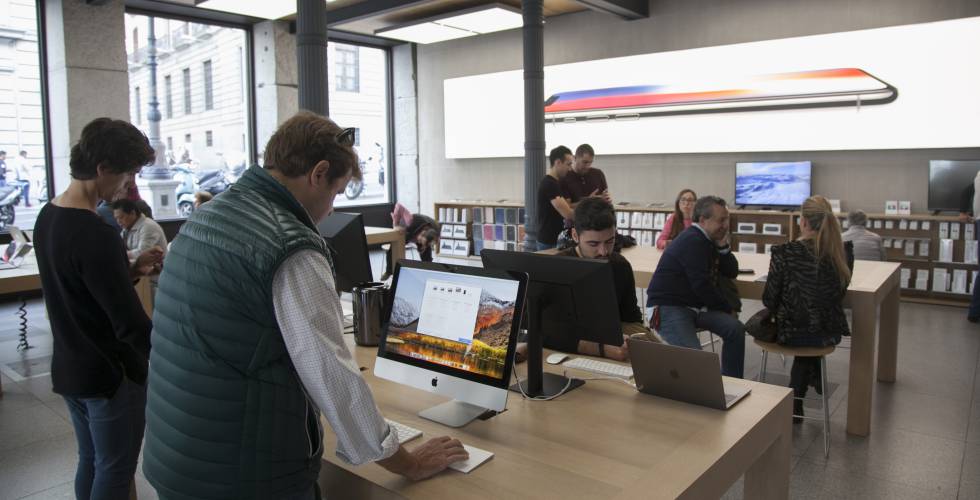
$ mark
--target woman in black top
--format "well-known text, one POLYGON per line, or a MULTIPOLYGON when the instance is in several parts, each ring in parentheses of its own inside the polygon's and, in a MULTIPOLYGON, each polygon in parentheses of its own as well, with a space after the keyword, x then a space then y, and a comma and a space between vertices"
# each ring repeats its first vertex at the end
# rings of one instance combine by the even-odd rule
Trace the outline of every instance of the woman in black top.
MULTIPOLYGON (((762 302, 774 314, 778 332, 777 342, 784 345, 804 347, 819 347, 839 344, 842 335, 849 335, 848 325, 843 309, 842 302, 851 278, 853 263, 852 244, 842 242, 839 223, 826 199, 821 196, 812 196, 804 202, 801 209, 800 226, 801 236, 796 241, 772 247, 771 262, 762 302)), ((796 357, 792 368, 790 386, 794 389, 795 397, 804 397, 810 384, 821 394, 823 389, 819 384, 819 357, 796 357)), ((794 400, 794 413, 802 416, 802 400, 794 400)))
POLYGON ((155 155, 144 134, 127 122, 100 117, 84 127, 79 142, 71 149, 70 168, 72 179, 66 191, 46 204, 39 214, 33 233, 41 283, 54 341, 51 371, 53 391, 65 397, 78 442, 79 462, 75 478, 75 494, 78 499, 123 499, 128 497, 142 440, 151 324, 140 303, 131 280, 136 276, 160 269, 162 251, 158 248, 145 251, 131 267, 120 235, 95 212, 99 200, 111 200, 126 192, 141 167, 152 162, 155 155))

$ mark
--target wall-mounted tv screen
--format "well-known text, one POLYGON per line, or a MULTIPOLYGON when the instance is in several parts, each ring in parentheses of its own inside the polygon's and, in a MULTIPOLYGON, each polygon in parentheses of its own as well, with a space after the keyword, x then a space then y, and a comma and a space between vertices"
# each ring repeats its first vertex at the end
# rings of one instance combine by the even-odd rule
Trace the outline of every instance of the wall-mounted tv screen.
POLYGON ((736 164, 735 201, 736 205, 773 206, 798 206, 811 195, 811 161, 797 161, 795 162, 741 162, 736 164))
POLYGON ((929 171, 928 209, 939 211, 958 211, 966 189, 973 184, 974 179, 980 169, 980 160, 931 160, 929 171))

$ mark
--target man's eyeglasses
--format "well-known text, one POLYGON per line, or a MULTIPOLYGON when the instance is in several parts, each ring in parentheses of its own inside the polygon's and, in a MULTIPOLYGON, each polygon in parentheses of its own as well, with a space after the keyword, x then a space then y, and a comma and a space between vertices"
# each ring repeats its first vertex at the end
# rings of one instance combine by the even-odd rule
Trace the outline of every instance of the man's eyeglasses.
POLYGON ((356 128, 346 128, 335 136, 335 140, 339 145, 351 147, 355 145, 356 135, 356 128))

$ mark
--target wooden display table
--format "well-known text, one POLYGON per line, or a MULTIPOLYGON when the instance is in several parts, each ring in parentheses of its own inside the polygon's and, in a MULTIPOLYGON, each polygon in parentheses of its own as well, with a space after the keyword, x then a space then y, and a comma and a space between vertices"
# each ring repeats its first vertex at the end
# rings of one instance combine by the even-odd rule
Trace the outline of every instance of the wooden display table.
POLYGON ((397 229, 380 227, 366 226, 365 232, 368 245, 378 245, 388 243, 391 245, 392 259, 392 265, 405 258, 405 235, 403 231, 397 229))
MULTIPOLYGON (((485 421, 476 420, 461 429, 452 429, 416 416, 417 411, 444 402, 445 398, 372 376, 377 348, 356 347, 351 336, 345 337, 359 365, 368 369, 362 372, 384 416, 424 431, 423 437, 408 444, 410 448, 435 436, 450 435, 467 444, 493 452, 496 456, 467 475, 448 470, 427 481, 411 482, 372 463, 353 468, 335 457, 336 438, 325 423, 324 481, 331 490, 324 492, 327 497, 352 498, 358 493, 371 492, 372 498, 400 497, 430 499, 535 498, 665 498, 719 498, 738 478, 745 474, 745 499, 788 499, 791 456, 791 394, 788 388, 727 378, 726 382, 751 386, 752 393, 728 411, 721 411, 642 394, 618 381, 589 381, 580 388, 551 401, 530 401, 512 393, 506 411, 485 421)), ((546 370, 560 373, 559 368, 546 364, 546 370)))
MULTIPOLYGON (((845 304, 853 309, 853 324, 848 385, 847 432, 855 435, 866 436, 870 434, 872 391, 875 368, 875 345, 876 329, 880 332, 877 345, 878 355, 877 380, 885 382, 896 381, 899 308, 899 287, 900 263, 855 261, 852 279, 845 298, 845 304), (881 308, 879 321, 878 310, 879 304, 881 308)), ((740 268, 752 268, 756 273, 739 275, 736 282, 741 298, 761 300, 765 284, 757 279, 769 272, 769 256, 765 254, 746 254, 736 253, 740 268)), ((633 247, 623 250, 622 255, 632 264, 637 286, 644 287, 649 283, 663 251, 648 247, 633 247)))

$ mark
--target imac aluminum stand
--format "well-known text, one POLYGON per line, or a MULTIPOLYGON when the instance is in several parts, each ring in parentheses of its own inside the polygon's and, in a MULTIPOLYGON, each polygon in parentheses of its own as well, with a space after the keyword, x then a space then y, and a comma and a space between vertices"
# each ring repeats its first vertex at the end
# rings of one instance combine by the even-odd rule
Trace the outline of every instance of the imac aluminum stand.
POLYGON ((461 427, 465 425, 489 411, 488 409, 461 401, 456 400, 452 400, 445 403, 420 411, 418 415, 423 418, 455 428, 461 427))

